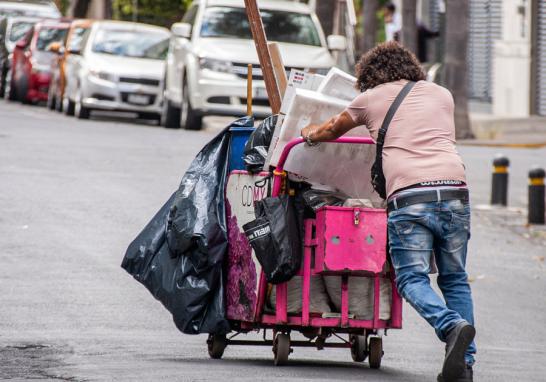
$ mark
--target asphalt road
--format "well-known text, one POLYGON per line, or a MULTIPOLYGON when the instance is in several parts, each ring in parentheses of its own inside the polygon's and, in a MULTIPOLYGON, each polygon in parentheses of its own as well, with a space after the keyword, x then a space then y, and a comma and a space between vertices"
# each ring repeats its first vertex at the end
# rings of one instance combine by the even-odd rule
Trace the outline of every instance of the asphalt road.
MULTIPOLYGON (((295 349, 288 367, 273 367, 271 349, 266 347, 228 347, 222 360, 209 360, 204 336, 186 336, 177 331, 168 312, 119 266, 126 247, 176 187, 185 169, 198 151, 229 119, 209 119, 205 131, 197 132, 167 130, 141 122, 108 118, 80 121, 36 107, 23 106, 0 101, 0 379, 22 380, 37 379, 80 381, 106 380, 249 381, 313 380, 376 381, 434 381, 443 359, 443 344, 436 339, 432 330, 406 304, 403 331, 390 331, 384 339, 384 354, 382 370, 370 370, 366 364, 352 363, 348 349, 295 349)), ((544 381, 546 373, 546 288, 545 239, 541 230, 531 231, 523 225, 522 211, 475 208, 473 214, 473 233, 468 261, 476 307, 479 353, 475 373, 477 381, 544 381)), ((497 149, 460 147, 466 163, 475 207, 488 201, 490 162, 497 149)), ((546 150, 513 150, 504 150, 512 158, 511 205, 521 206, 525 204, 527 168, 533 163, 546 164, 546 150)))

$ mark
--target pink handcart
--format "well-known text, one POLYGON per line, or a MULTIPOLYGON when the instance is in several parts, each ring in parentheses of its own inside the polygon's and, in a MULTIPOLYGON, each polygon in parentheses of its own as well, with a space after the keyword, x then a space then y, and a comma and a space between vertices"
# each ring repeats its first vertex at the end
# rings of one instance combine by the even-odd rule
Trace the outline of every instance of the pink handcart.
MULTIPOLYGON (((380 368, 383 353, 382 337, 378 336, 378 330, 400 329, 402 325, 402 302, 394 283, 394 274, 387 261, 386 246, 386 210, 356 207, 323 207, 317 211, 315 219, 306 219, 304 223, 304 249, 301 269, 298 274, 301 278, 301 313, 288 313, 287 283, 276 284, 275 311, 264 310, 269 286, 262 271, 257 282, 256 298, 252 315, 244 319, 229 319, 233 333, 228 336, 211 334, 207 340, 209 355, 213 358, 221 358, 227 345, 259 345, 272 346, 275 366, 285 364, 293 347, 315 347, 319 350, 326 348, 349 348, 354 361, 361 362, 368 358, 370 368, 380 368), (320 315, 310 312, 311 276, 337 276, 340 281, 341 305, 338 314, 320 315), (350 312, 350 297, 349 279, 355 277, 369 277, 373 286, 373 313, 364 318, 356 316, 350 312), (382 314, 380 304, 381 282, 389 285, 389 317, 382 314), (240 334, 262 330, 263 340, 241 340, 237 338, 240 334), (301 332, 307 340, 291 340, 290 332, 301 332), (266 333, 269 329, 273 333, 270 339, 266 333)), ((285 192, 286 176, 283 168, 291 149, 305 141, 299 138, 289 142, 282 152, 278 165, 273 174, 272 197, 285 192)), ((372 138, 342 137, 331 143, 362 144, 374 144, 372 138)))

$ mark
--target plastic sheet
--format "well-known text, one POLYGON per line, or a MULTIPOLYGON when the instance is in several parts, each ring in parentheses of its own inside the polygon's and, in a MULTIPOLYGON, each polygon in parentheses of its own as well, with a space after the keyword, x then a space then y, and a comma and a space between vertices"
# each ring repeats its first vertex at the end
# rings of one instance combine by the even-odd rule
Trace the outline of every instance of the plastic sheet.
POLYGON ((338 192, 325 191, 312 189, 303 192, 303 198, 305 201, 306 205, 310 207, 315 212, 319 209, 325 206, 343 206, 345 201, 348 199, 348 196, 342 193, 338 192))
POLYGON ((204 147, 196 157, 183 177, 178 190, 170 198, 129 246, 122 263, 122 267, 149 290, 172 314, 174 322, 178 329, 187 334, 210 333, 226 333, 230 329, 225 313, 223 262, 228 247, 224 190, 227 175, 230 138, 229 127, 247 124, 247 118, 241 118, 225 129, 204 147))
POLYGON ((243 158, 247 171, 253 174, 262 171, 267 157, 269 148, 277 121, 277 115, 274 115, 267 118, 259 124, 259 125, 251 135, 245 146, 243 158))

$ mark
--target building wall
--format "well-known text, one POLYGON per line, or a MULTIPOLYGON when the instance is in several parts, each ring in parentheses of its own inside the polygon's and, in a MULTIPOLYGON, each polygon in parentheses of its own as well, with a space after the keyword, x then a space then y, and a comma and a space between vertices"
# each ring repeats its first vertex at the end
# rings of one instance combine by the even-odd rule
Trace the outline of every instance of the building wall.
POLYGON ((532 1, 520 0, 504 0, 502 4, 503 19, 502 28, 502 36, 500 40, 495 41, 493 65, 493 114, 504 117, 528 117, 531 109, 531 20, 532 1))

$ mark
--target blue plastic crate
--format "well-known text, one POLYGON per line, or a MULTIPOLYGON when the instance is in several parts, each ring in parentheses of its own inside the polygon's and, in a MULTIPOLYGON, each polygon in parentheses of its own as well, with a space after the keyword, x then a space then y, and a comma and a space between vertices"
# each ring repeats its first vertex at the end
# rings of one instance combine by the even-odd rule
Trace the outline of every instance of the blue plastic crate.
POLYGON ((253 126, 253 118, 244 117, 234 122, 230 128, 231 136, 231 143, 229 161, 229 171, 238 170, 245 170, 245 167, 243 159, 244 149, 247 142, 250 136, 255 129, 253 126))

